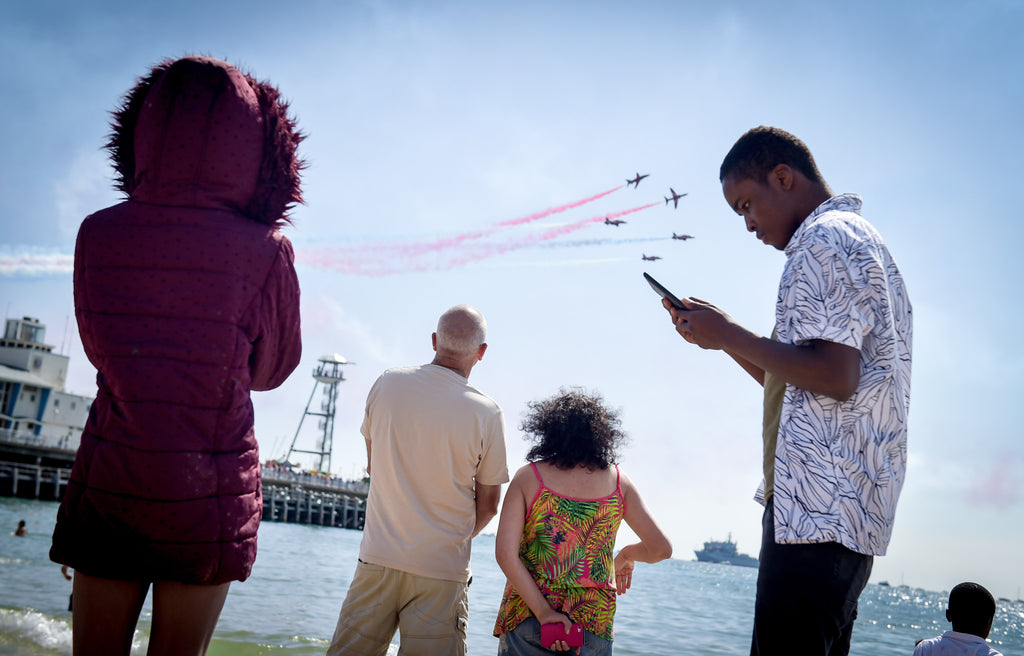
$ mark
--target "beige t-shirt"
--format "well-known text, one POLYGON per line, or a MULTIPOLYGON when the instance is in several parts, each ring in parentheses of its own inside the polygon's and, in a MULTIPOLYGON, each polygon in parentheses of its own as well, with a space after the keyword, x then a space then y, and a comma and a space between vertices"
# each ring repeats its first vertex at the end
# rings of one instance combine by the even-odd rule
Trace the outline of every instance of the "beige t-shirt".
POLYGON ((509 481, 506 459, 503 412, 498 404, 471 385, 465 377, 445 367, 431 364, 392 369, 381 375, 369 393, 361 432, 371 445, 370 486, 360 560, 426 577, 465 582, 469 577, 471 537, 476 517, 475 484, 499 485, 509 481))

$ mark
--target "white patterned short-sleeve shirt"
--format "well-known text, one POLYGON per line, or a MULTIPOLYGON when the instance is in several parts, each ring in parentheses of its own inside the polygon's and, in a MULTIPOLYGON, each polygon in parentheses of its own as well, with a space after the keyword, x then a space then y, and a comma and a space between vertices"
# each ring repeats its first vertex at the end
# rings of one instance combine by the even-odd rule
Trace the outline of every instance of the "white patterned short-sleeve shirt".
POLYGON ((877 231, 860 216, 861 200, 858 195, 846 194, 830 198, 805 219, 786 247, 787 262, 781 279, 776 309, 777 340, 797 345, 812 340, 827 340, 860 350, 860 382, 853 397, 843 402, 788 385, 785 394, 775 455, 774 512, 776 542, 783 543, 837 542, 862 554, 884 555, 890 538, 897 501, 905 478, 911 367, 912 309, 901 274, 877 231))

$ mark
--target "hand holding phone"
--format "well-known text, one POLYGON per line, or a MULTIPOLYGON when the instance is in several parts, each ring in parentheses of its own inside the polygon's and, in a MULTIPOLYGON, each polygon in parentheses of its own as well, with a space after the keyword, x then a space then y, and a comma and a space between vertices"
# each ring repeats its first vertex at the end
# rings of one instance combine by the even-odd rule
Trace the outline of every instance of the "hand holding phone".
POLYGON ((689 309, 682 303, 682 301, 646 272, 643 275, 654 291, 670 302, 675 308, 686 311, 689 309))
POLYGON ((564 641, 571 647, 581 647, 583 644, 583 628, 581 623, 574 623, 567 632, 562 622, 544 624, 541 627, 541 643, 544 648, 550 649, 554 642, 560 640, 564 641))

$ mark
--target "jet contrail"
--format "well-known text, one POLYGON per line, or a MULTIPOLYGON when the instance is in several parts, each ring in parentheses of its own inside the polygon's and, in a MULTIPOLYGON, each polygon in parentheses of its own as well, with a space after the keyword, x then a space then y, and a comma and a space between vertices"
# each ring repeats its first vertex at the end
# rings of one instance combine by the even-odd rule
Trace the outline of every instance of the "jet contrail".
POLYGON ((0 252, 0 275, 47 275, 72 273, 73 268, 73 254, 31 252, 27 251, 19 253, 0 252))
POLYGON ((612 189, 600 193, 585 199, 564 205, 555 207, 517 219, 510 220, 498 223, 497 226, 503 227, 519 225, 531 222, 550 215, 563 212, 583 205, 608 195, 625 187, 627 185, 621 185, 612 189))
MULTIPOLYGON (((393 274, 448 270, 516 250, 545 243, 589 226, 602 223, 605 219, 629 215, 661 204, 656 202, 614 213, 603 214, 582 220, 550 227, 542 232, 524 236, 505 242, 486 242, 473 244, 471 248, 465 248, 449 253, 433 252, 429 254, 443 257, 445 259, 431 259, 420 257, 412 261, 394 262, 377 260, 369 263, 364 258, 354 257, 358 252, 326 254, 322 251, 298 258, 300 264, 352 274, 375 277, 393 274)), ((426 256, 428 252, 418 252, 418 256, 426 256)))
POLYGON ((588 266, 629 262, 633 262, 636 258, 628 257, 613 257, 611 258, 588 259, 566 260, 539 260, 516 262, 499 262, 497 261, 480 265, 482 268, 495 269, 515 267, 517 268, 526 267, 565 267, 588 266))
MULTIPOLYGON (((475 241, 489 236, 504 228, 522 225, 556 214, 576 208, 599 199, 623 188, 625 184, 580 200, 553 207, 526 216, 499 222, 483 229, 435 240, 425 240, 409 242, 389 242, 343 247, 340 251, 352 257, 369 257, 368 253, 390 253, 395 257, 416 257, 426 253, 445 250, 458 247, 469 241, 475 241)), ((336 254, 340 249, 334 249, 336 254)))
MULTIPOLYGON (((654 203, 622 211, 549 227, 542 232, 497 243, 481 241, 502 230, 523 225, 585 205, 622 189, 627 185, 621 185, 586 198, 513 219, 502 221, 478 230, 438 239, 407 242, 400 241, 331 247, 296 248, 297 263, 304 266, 353 274, 374 276, 409 272, 446 270, 514 250, 542 244, 572 246, 615 244, 658 240, 662 238, 618 239, 600 239, 556 244, 553 240, 609 218, 617 218, 659 205, 654 203), (453 256, 445 256, 450 251, 454 252, 453 256)), ((0 275, 43 275, 66 274, 73 272, 73 254, 44 253, 28 248, 12 251, 0 248, 0 275)))
POLYGON ((639 237, 637 238, 603 238, 572 240, 553 241, 540 245, 546 248, 567 248, 587 246, 622 245, 666 241, 670 241, 671 237, 639 237))

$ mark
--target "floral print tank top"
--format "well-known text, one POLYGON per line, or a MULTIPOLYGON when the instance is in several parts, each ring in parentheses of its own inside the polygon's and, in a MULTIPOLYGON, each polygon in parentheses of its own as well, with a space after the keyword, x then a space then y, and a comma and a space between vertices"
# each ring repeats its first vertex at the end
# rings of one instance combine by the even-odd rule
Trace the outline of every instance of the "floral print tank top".
MULTIPOLYGON (((567 615, 572 621, 581 623, 587 631, 608 640, 613 638, 612 627, 616 604, 614 561, 613 552, 616 534, 625 510, 625 503, 618 480, 619 472, 616 466, 617 483, 615 491, 607 497, 589 500, 561 496, 546 487, 535 464, 530 463, 541 486, 527 513, 519 553, 521 559, 552 608, 567 615)), ((512 630, 533 613, 511 585, 507 581, 494 630, 496 636, 512 630)))

